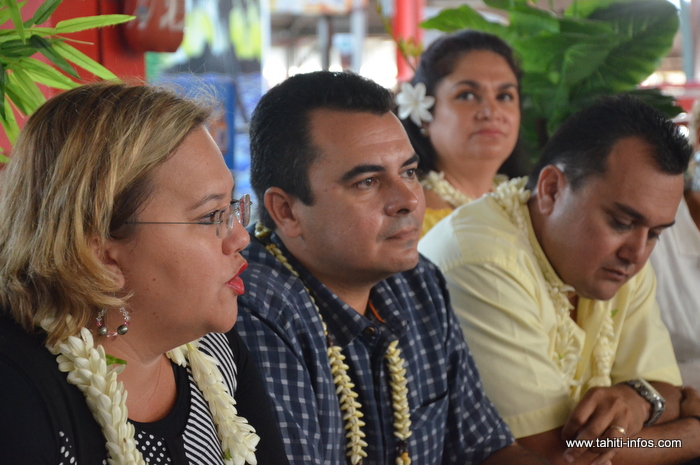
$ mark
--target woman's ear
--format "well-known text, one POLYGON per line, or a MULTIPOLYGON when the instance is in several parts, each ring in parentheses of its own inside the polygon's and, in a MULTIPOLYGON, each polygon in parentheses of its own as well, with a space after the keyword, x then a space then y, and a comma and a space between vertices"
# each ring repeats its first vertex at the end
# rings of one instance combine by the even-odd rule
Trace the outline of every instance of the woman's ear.
POLYGON ((108 239, 101 244, 99 240, 95 239, 91 242, 91 247, 95 256, 111 273, 114 277, 117 287, 121 289, 125 286, 125 278, 119 262, 121 248, 125 245, 112 239, 108 239))
POLYGON ((302 230, 301 225, 295 211, 295 207, 300 200, 278 187, 271 187, 265 192, 264 199, 264 204, 269 214, 282 234, 289 238, 295 238, 302 235, 302 230))
POLYGON ((548 215, 552 213, 555 204, 567 183, 566 177, 561 169, 554 165, 547 165, 541 171, 538 180, 536 197, 537 207, 540 213, 544 215, 548 215))

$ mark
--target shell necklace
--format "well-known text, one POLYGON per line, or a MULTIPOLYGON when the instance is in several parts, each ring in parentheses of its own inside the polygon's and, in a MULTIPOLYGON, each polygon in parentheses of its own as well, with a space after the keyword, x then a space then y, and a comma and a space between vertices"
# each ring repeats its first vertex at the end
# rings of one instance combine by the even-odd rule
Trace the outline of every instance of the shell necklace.
POLYGON ((474 200, 460 191, 444 178, 444 172, 429 171, 421 183, 424 188, 433 192, 443 200, 454 208, 469 203, 474 200))
MULTIPOLYGON (((357 400, 358 394, 353 390, 354 386, 347 373, 349 368, 339 346, 335 345, 333 340, 328 331, 319 309, 309 289, 304 286, 321 320, 328 347, 327 350, 336 391, 340 399, 340 407, 346 424, 347 454, 352 465, 361 465, 364 457, 368 457, 364 449, 368 444, 364 440, 365 435, 360 428, 366 424, 362 420, 361 405, 357 400)), ((390 375, 390 385, 392 392, 392 406, 394 414, 394 436, 398 439, 396 465, 411 465, 411 460, 408 450, 407 440, 411 435, 410 427, 411 423, 408 401, 407 397, 408 393, 405 364, 398 347, 398 340, 394 340, 388 346, 385 358, 390 375)), ((255 233, 256 237, 266 243, 266 249, 297 277, 301 279, 298 273, 292 266, 282 252, 269 238, 271 231, 257 222, 255 233)))
MULTIPOLYGON (((567 293, 575 290, 571 286, 564 284, 555 274, 541 248, 532 244, 522 207, 530 198, 531 192, 525 189, 527 177, 513 179, 498 186, 495 192, 489 194, 508 214, 513 222, 528 239, 528 243, 544 276, 547 290, 556 312, 557 328, 555 339, 553 359, 563 374, 570 388, 571 398, 575 401, 581 400, 581 382, 574 379, 582 348, 573 335, 577 325, 570 316, 570 311, 573 307, 568 298, 567 293)), ((611 386, 610 374, 614 358, 613 343, 614 333, 612 317, 607 311, 593 350, 592 377, 587 383, 587 388, 598 386, 611 386)))
MULTIPOLYGON (((146 465, 145 461, 136 447, 134 425, 129 423, 126 402, 127 395, 122 382, 117 382, 117 375, 124 369, 124 365, 107 365, 104 348, 100 345, 95 346, 92 335, 87 328, 81 328, 80 337, 72 336, 53 347, 47 347, 57 358, 60 371, 68 373, 67 378, 69 383, 77 386, 85 396, 88 407, 99 424, 106 439, 110 465, 146 465)), ((222 447, 224 464, 229 465, 257 464, 255 452, 259 439, 253 427, 243 418, 238 416, 233 398, 225 385, 216 360, 198 350, 197 340, 167 352, 167 356, 176 364, 184 366, 189 362, 194 380, 208 404, 222 447)), ((48 327, 51 323, 47 320, 41 327, 48 327)))

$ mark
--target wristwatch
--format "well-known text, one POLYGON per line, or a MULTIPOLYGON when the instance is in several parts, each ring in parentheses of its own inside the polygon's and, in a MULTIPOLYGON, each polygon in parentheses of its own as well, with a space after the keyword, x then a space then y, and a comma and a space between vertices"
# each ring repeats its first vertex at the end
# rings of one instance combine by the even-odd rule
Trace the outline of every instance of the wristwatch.
POLYGON ((625 384, 635 389, 637 393, 651 404, 651 409, 649 419, 644 424, 645 428, 647 426, 653 425, 663 413, 665 410, 665 400, 652 385, 643 379, 635 379, 623 382, 620 384, 625 384))

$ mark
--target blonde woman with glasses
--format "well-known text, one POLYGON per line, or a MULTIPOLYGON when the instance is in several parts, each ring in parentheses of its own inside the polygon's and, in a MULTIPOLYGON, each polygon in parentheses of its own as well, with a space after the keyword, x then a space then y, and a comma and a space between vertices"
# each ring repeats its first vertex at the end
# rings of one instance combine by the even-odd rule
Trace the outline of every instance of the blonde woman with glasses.
POLYGON ((214 141, 205 129, 209 107, 154 87, 102 83, 72 89, 46 102, 28 121, 13 152, 0 194, 0 353, 0 463, 103 464, 224 464, 287 463, 261 379, 233 327, 237 316, 237 296, 245 291, 240 275, 248 265, 239 253, 248 245, 249 197, 232 200, 233 180, 214 141))

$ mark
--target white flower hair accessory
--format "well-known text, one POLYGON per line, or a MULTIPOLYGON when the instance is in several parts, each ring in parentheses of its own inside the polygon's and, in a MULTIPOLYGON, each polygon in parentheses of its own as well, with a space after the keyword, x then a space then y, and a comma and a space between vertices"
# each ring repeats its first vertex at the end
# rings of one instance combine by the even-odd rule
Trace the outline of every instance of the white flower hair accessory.
POLYGON ((401 90, 396 97, 396 102, 398 106, 398 115, 400 119, 405 119, 410 116, 411 120, 420 128, 423 122, 431 122, 433 118, 429 110, 434 104, 435 98, 431 96, 426 96, 426 88, 424 83, 418 83, 415 87, 407 82, 401 83, 401 90))

